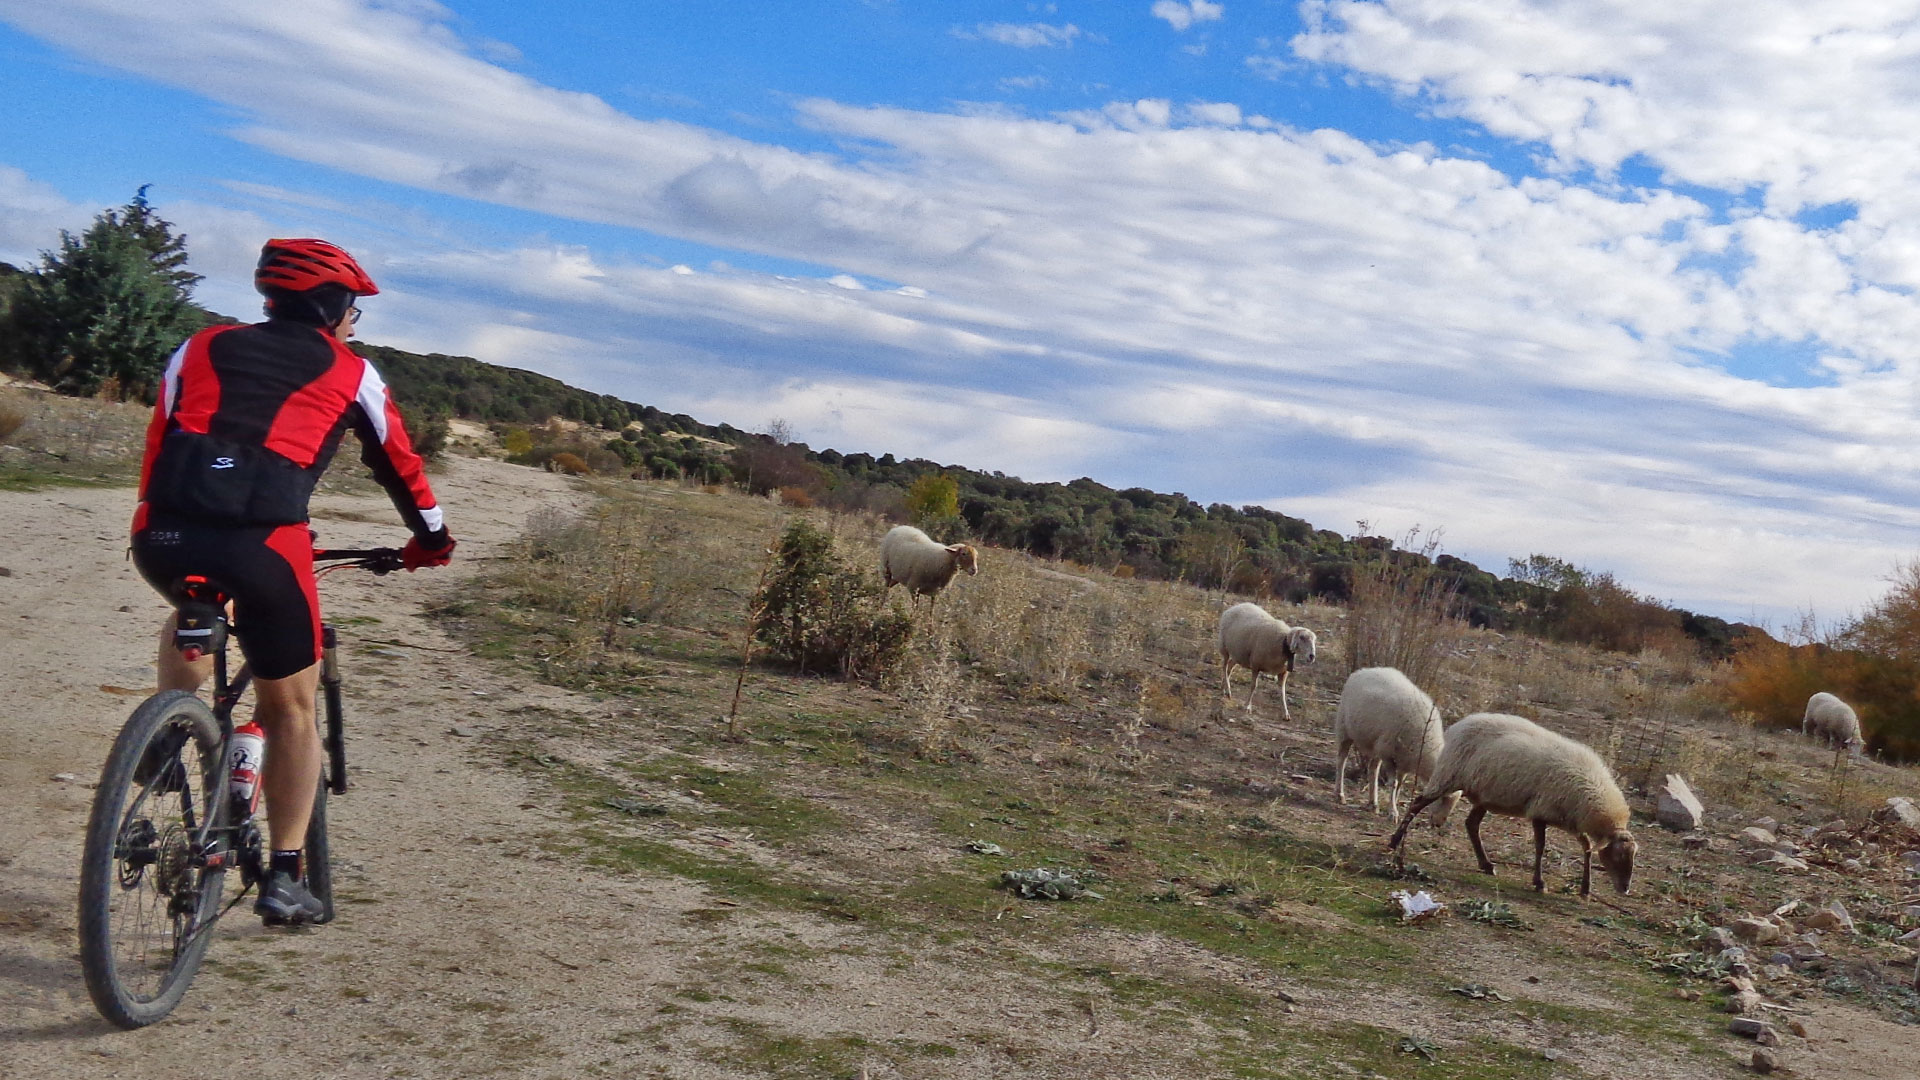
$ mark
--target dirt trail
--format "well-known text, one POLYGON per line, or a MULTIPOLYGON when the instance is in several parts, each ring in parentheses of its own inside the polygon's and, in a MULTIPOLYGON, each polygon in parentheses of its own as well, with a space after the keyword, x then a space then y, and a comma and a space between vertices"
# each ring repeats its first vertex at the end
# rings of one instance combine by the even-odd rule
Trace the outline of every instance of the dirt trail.
MULTIPOLYGON (((0 908, 0 1078, 252 1077, 277 1066, 311 1077, 852 1076, 863 1046, 893 1048, 870 1076, 1196 1076, 1197 1051, 1218 1033, 1148 1028, 1046 988, 1000 980, 968 960, 967 943, 905 950, 876 933, 796 912, 737 907, 677 878, 599 873, 548 853, 541 841, 570 827, 525 777, 488 765, 487 734, 516 732, 546 709, 614 721, 626 706, 529 682, 472 657, 424 611, 471 588, 475 575, 537 508, 586 501, 564 478, 498 463, 453 459, 435 483, 463 546, 452 569, 380 579, 342 572, 323 584, 329 616, 342 623, 355 789, 332 806, 341 917, 311 932, 268 932, 239 910, 224 920, 206 966, 172 1020, 132 1034, 99 1021, 86 995, 76 960, 74 902, 80 841, 94 777, 123 718, 150 686, 153 633, 166 609, 123 559, 130 491, 97 487, 0 494, 0 618, 9 654, 0 676, 0 908), (781 956, 777 977, 740 977, 742 956, 781 956), (925 1059, 902 1067, 902 1046, 925 1059)), ((1910 1076, 1915 1035, 1852 1010, 1822 1006, 1821 1027, 1850 1040, 1799 1050, 1792 1064, 1810 1076, 1910 1076)), ((323 541, 345 547, 397 542, 402 532, 383 498, 330 496, 314 504, 323 541)), ((1058 945, 1077 960, 1156 948, 1145 939, 1058 945)), ((1339 1016, 1354 1003, 1308 1001, 1308 1012, 1339 1016)))
MULTIPOLYGON (((0 1077, 255 1077, 274 1061, 313 1077, 651 1075, 681 1077, 764 1075, 765 1061, 742 1059, 765 1032, 852 1035, 877 1043, 965 1041, 965 1031, 1018 1028, 998 1049, 1078 1048, 1093 1059, 1130 1053, 1125 1037, 1085 1046, 1085 1014, 1042 1015, 1019 988, 978 988, 963 971, 904 960, 844 926, 790 912, 733 910, 690 883, 663 877, 598 873, 543 853, 539 840, 563 824, 522 777, 488 766, 475 748, 488 731, 512 731, 529 705, 612 719, 622 708, 492 670, 441 631, 423 608, 468 589, 477 570, 541 506, 585 502, 563 478, 524 468, 455 458, 435 483, 462 549, 451 569, 379 579, 343 571, 322 583, 328 617, 342 622, 354 788, 332 807, 341 915, 334 925, 305 932, 268 931, 240 910, 223 920, 208 961, 173 1019, 136 1033, 119 1032, 96 1017, 77 968, 74 909, 80 844, 94 780, 119 724, 151 686, 153 635, 167 609, 123 558, 131 492, 97 487, 1 494, 0 620, 9 647, 0 682, 0 906, 0 1077), (732 965, 758 943, 802 953, 792 980, 712 995, 708 968, 732 965), (211 1033, 234 1034, 225 1060, 209 1060, 211 1033), (671 1037, 652 1024, 665 1013, 679 1013, 671 1037), (452 735, 454 723, 481 732, 479 740, 452 735)), ((341 546, 395 543, 405 536, 381 497, 316 499, 314 521, 325 542, 341 546)), ((989 1075, 1006 1063, 963 1052, 928 1075, 989 1075)), ((1130 1075, 1175 1075, 1148 1066, 1130 1075)))

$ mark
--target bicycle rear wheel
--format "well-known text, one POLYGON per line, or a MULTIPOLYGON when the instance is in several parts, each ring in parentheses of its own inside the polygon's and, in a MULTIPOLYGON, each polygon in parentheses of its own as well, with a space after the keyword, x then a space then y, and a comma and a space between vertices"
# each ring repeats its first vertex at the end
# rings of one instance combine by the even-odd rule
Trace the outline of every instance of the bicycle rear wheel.
POLYGON ((326 815, 329 792, 328 778, 323 771, 314 802, 306 835, 302 869, 303 882, 310 893, 324 905, 323 913, 311 921, 316 925, 330 922, 335 914, 332 887, 330 852, 326 815))
POLYGON ((221 730, 210 709, 193 694, 168 690, 151 697, 136 709, 114 742, 96 790, 84 848, 79 899, 80 953, 88 992, 102 1016, 122 1028, 138 1028, 166 1017, 183 997, 207 949, 224 887, 224 868, 206 869, 203 857, 217 844, 224 816, 226 783, 221 730))

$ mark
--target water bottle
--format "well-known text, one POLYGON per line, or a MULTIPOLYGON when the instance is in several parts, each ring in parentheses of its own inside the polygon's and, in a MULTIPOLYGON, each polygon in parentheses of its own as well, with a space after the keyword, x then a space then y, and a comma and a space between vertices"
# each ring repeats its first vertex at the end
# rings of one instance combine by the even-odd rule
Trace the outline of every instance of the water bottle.
POLYGON ((265 745, 264 730, 251 720, 234 729, 229 741, 228 764, 230 772, 230 794, 235 813, 236 822, 250 819, 257 809, 260 795, 260 773, 264 763, 265 745))

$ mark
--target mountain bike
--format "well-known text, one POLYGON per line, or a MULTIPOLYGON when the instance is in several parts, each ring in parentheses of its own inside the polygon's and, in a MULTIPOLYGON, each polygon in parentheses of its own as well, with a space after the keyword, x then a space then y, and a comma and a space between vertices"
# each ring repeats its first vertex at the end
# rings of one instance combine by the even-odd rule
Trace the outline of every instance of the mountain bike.
MULTIPOLYGON (((191 691, 158 692, 137 707, 119 733, 102 770, 86 832, 79 897, 80 952, 88 993, 104 1018, 125 1029, 139 1028, 165 1018, 179 1003, 202 962, 218 920, 266 877, 265 845, 250 800, 230 792, 229 741, 235 731, 231 713, 252 680, 246 664, 228 679, 227 633, 245 633, 227 622, 227 599, 216 581, 190 577, 177 588, 175 645, 190 662, 211 655, 214 669, 211 706, 191 691), (227 871, 237 869, 242 885, 239 895, 223 905, 227 871)), ((336 629, 323 623, 320 685, 325 759, 305 842, 303 884, 325 907, 319 923, 334 917, 326 816, 327 796, 345 794, 347 781, 336 629)), ((403 568, 398 548, 314 551, 319 576, 352 566, 383 574, 403 568)))

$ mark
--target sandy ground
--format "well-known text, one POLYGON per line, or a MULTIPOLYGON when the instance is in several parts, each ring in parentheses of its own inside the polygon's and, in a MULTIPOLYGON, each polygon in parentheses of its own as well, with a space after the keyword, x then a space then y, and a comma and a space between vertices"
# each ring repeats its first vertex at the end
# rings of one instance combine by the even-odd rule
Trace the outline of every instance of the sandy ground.
MULTIPOLYGON (((563 477, 491 462, 454 459, 435 483, 462 548, 454 568, 411 575, 334 574, 323 586, 329 616, 342 620, 354 789, 331 805, 341 913, 335 925, 303 932, 269 931, 239 910, 223 921, 206 966, 172 1019, 136 1033, 119 1032, 96 1017, 82 984, 75 947, 77 868, 91 785, 120 722, 151 685, 152 637, 166 609, 123 558, 130 491, 97 487, 0 494, 0 626, 6 627, 0 715, 0 1078, 254 1077, 279 1067, 301 1076, 713 1077, 767 1074, 741 1054, 764 1032, 862 1038, 873 1044, 957 1047, 912 1069, 875 1065, 870 1076, 1196 1076, 1187 1040, 1081 1010, 1079 1000, 993 980, 965 962, 965 947, 906 955, 861 929, 784 911, 738 909, 676 878, 598 873, 546 853, 540 840, 565 828, 545 796, 451 729, 503 732, 527 721, 529 705, 613 720, 622 705, 520 681, 470 656, 425 610, 470 588, 474 572, 540 507, 585 502, 563 477), (787 978, 729 986, 715 998, 712 976, 760 948, 798 954, 787 978)), ((1814 1019, 1821 1038, 1783 1055, 1800 1076, 1908 1078, 1920 1057, 1920 1033, 1824 1003, 1814 1019)), ((382 499, 329 496, 314 506, 323 542, 343 547, 398 542, 405 537, 382 499)), ((1156 948, 1153 940, 1104 942, 1107 959, 1156 948)), ((1336 1018, 1356 1004, 1314 999, 1304 1009, 1336 1018)), ((796 1062, 794 1075, 834 1075, 796 1062)))

